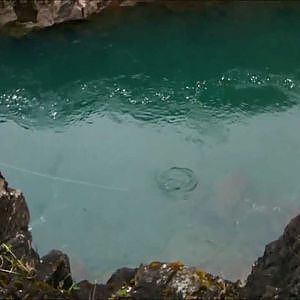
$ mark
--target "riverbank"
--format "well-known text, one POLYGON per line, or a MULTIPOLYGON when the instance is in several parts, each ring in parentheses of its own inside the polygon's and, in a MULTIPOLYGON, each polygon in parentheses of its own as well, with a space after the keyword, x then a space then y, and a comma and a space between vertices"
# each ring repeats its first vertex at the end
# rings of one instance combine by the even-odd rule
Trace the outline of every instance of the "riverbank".
MULTIPOLYGON (((107 10, 124 10, 132 7, 149 5, 161 7, 170 11, 178 13, 188 11, 202 10, 212 5, 230 5, 232 10, 236 11, 236 15, 248 18, 249 14, 243 15, 239 7, 234 1, 220 0, 154 0, 67 0, 49 0, 45 1, 27 0, 23 1, 3 0, 0 3, 0 29, 8 35, 17 36, 22 36, 35 29, 40 29, 50 27, 54 25, 68 22, 81 21, 86 20, 107 10)), ((300 8, 291 1, 252 1, 251 5, 260 9, 267 3, 273 6, 283 7, 292 4, 297 11, 300 8)), ((248 5, 247 1, 240 6, 248 5)))
POLYGON ((62 0, 36 1, 32 0, 22 1, 9 1, 0 1, 0 33, 14 37, 23 37, 33 30, 36 30, 51 27, 58 24, 73 22, 84 21, 98 15, 104 11, 123 11, 124 9, 136 6, 155 5, 179 12, 187 9, 190 10, 216 3, 223 2, 212 0, 208 1, 186 1, 178 0, 174 1, 156 0, 70 0, 66 1, 62 0))
MULTIPOLYGON (((10 23, 22 26, 26 29, 41 28, 49 27, 60 23, 87 19, 91 16, 99 13, 106 9, 120 7, 131 7, 136 5, 140 5, 152 3, 163 3, 167 1, 147 0, 82 0, 66 1, 62 0, 38 1, 29 0, 27 1, 0 1, 0 27, 10 23)), ((180 2, 180 6, 190 6, 191 4, 183 3, 187 1, 174 1, 173 5, 177 6, 180 2)), ((192 3, 194 1, 188 1, 192 3)))
POLYGON ((253 266, 252 271, 243 287, 239 281, 231 282, 208 273, 198 268, 187 266, 180 262, 167 263, 159 262, 154 262, 134 268, 124 268, 117 270, 105 284, 93 284, 87 281, 76 282, 73 280, 68 255, 58 250, 52 250, 45 257, 40 257, 36 250, 32 248, 32 238, 29 228, 30 214, 24 196, 20 191, 10 188, 4 177, 0 174, 0 208, 2 213, 0 219, 0 256, 1 260, 0 277, 0 298, 29 299, 53 298, 66 299, 210 299, 214 298, 221 299, 229 298, 234 299, 244 298, 249 299, 274 299, 284 299, 293 297, 298 298, 300 291, 300 271, 299 267, 300 251, 299 243, 300 225, 300 215, 293 219, 288 225, 280 238, 266 246, 264 254, 253 266))

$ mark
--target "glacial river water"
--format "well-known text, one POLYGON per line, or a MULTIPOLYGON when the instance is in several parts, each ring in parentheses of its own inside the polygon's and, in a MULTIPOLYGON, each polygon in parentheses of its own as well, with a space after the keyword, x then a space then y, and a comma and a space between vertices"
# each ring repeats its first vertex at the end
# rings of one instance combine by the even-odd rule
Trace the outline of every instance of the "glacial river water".
POLYGON ((20 39, 0 36, 0 169, 11 185, 24 191, 31 213, 31 224, 35 246, 42 255, 53 248, 61 249, 70 255, 75 277, 104 280, 117 268, 124 266, 136 266, 143 262, 180 260, 233 279, 245 276, 258 255, 262 255, 265 244, 278 237, 288 220, 300 211, 299 157, 300 151, 300 6, 297 2, 292 4, 249 4, 236 2, 231 4, 202 6, 192 10, 142 7, 106 13, 89 22, 69 24, 34 33, 20 39))

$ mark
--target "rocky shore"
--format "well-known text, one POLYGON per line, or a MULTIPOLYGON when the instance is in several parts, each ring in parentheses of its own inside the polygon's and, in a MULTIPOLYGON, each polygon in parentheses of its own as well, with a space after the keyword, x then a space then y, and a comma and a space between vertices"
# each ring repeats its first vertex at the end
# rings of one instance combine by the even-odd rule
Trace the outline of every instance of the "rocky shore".
MULTIPOLYGON (((19 29, 19 34, 22 35, 33 29, 37 29, 49 27, 58 24, 73 21, 85 20, 94 15, 98 14, 107 9, 113 9, 131 7, 139 5, 155 4, 176 11, 181 11, 187 9, 194 9, 209 4, 222 2, 223 0, 169 0, 0 0, 0 28, 7 26, 11 26, 19 29)), ((10 33, 12 32, 9 30, 3 32, 10 33)))
POLYGON ((70 21, 81 20, 85 19, 94 14, 96 14, 107 8, 119 6, 133 6, 139 3, 152 2, 148 0, 0 0, 0 27, 10 23, 16 23, 21 24, 28 28, 42 28, 51 26, 60 23, 70 21))
POLYGON ((180 262, 167 263, 161 262, 154 262, 140 266, 134 269, 124 268, 117 270, 105 284, 93 284, 87 281, 75 282, 72 277, 68 256, 58 250, 52 250, 46 256, 42 257, 32 248, 32 237, 28 227, 30 219, 29 211, 24 197, 20 191, 8 187, 7 180, 0 174, 0 299, 119 299, 257 299, 283 299, 298 298, 300 294, 300 215, 293 219, 288 225, 280 238, 266 246, 264 254, 253 266, 252 271, 243 287, 240 282, 231 282, 217 276, 212 275, 198 268, 187 266, 180 262))

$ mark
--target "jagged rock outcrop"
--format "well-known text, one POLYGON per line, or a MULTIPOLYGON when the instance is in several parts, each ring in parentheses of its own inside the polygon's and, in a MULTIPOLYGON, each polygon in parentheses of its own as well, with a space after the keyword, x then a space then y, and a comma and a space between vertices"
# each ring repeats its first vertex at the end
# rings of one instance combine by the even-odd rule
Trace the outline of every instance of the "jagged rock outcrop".
POLYGON ((0 0, 0 27, 8 23, 17 21, 19 23, 23 24, 28 27, 36 27, 40 28, 52 26, 52 25, 68 21, 85 19, 91 15, 101 12, 104 9, 108 7, 121 5, 124 6, 130 6, 135 4, 136 0, 0 0))
POLYGON ((272 242, 266 246, 263 257, 259 258, 253 267, 253 269, 247 280, 246 286, 244 289, 244 296, 248 299, 256 299, 260 298, 265 299, 300 299, 300 215, 291 220, 285 229, 283 235, 277 240, 272 242))
MULTIPOLYGON (((0 299, 26 299, 57 298, 61 297, 62 292, 58 289, 58 283, 62 282, 60 288, 70 288, 73 283, 71 277, 66 275, 71 273, 68 258, 62 253, 58 251, 49 253, 45 258, 40 259, 38 254, 32 247, 32 238, 28 226, 30 217, 28 208, 24 198, 21 192, 10 188, 0 172, 0 299)), ((68 294, 64 299, 71 299, 68 294)))
POLYGON ((25 200, 21 192, 10 188, 0 172, 0 299, 91 299, 95 300, 112 299, 248 299, 298 299, 300 295, 300 215, 293 219, 288 225, 280 238, 266 246, 263 257, 259 258, 247 280, 245 286, 241 288, 239 282, 234 283, 212 275, 198 268, 187 266, 179 262, 171 263, 153 262, 135 269, 123 268, 116 271, 111 277, 106 284, 93 284, 85 280, 78 283, 73 282, 68 256, 60 251, 54 249, 41 259, 38 254, 32 247, 32 238, 28 226, 30 218, 29 211, 25 200))
POLYGON ((27 29, 49 27, 55 24, 57 24, 70 21, 83 20, 94 14, 100 13, 104 9, 112 7, 129 7, 134 6, 137 4, 142 4, 154 2, 161 2, 157 0, 0 0, 0 28, 7 24, 16 23, 27 29))

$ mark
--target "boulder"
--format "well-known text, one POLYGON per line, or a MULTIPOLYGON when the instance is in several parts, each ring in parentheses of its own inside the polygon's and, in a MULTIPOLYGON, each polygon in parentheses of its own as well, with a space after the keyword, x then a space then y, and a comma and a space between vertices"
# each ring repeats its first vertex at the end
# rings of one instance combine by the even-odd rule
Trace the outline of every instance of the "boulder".
POLYGON ((260 298, 265 299, 296 299, 300 298, 300 214, 298 216, 291 220, 285 229, 283 235, 277 240, 272 242, 266 246, 263 256, 259 258, 253 266, 252 271, 247 280, 247 282, 243 292, 245 297, 248 299, 256 299, 260 298))

